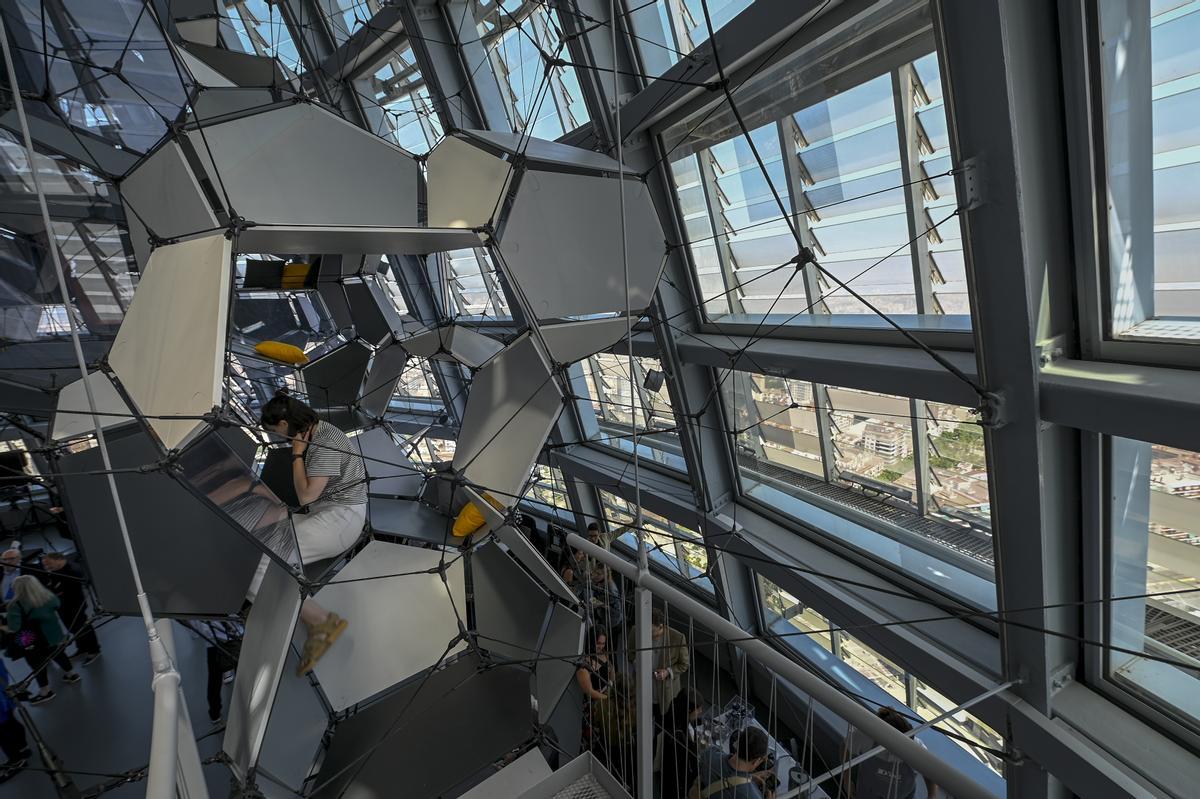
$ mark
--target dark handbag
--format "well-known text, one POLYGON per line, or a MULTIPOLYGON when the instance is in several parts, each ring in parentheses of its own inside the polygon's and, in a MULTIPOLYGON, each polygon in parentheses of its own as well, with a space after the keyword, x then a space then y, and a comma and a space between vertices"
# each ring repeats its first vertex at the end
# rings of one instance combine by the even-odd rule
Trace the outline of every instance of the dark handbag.
POLYGON ((36 621, 26 615, 23 607, 18 601, 17 605, 21 618, 20 628, 13 635, 15 642, 15 648, 19 650, 22 656, 26 653, 42 648, 44 642, 40 626, 36 621))
POLYGON ((24 649, 18 641, 16 632, 6 631, 0 635, 0 646, 3 650, 4 656, 10 660, 17 661, 24 657, 24 649))

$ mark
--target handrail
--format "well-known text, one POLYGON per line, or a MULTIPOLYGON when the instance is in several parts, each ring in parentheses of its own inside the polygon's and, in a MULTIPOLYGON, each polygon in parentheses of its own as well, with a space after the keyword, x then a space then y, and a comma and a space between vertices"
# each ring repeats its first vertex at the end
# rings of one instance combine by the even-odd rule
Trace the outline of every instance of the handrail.
POLYGON ((987 788, 884 721, 862 705, 762 640, 742 629, 691 596, 652 574, 641 571, 632 563, 572 532, 567 537, 568 544, 612 568, 635 584, 666 600, 718 635, 726 638, 780 676, 789 680, 883 747, 959 799, 998 799, 987 788))

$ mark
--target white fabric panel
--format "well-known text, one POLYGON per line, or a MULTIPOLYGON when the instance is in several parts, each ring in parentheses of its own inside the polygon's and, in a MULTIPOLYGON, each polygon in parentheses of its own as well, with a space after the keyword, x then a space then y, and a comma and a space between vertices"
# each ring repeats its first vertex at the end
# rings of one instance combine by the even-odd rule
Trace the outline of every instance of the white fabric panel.
MULTIPOLYGON (((349 627, 318 663, 314 672, 333 709, 337 712, 374 695, 435 664, 458 633, 458 612, 466 614, 463 560, 443 551, 372 541, 315 595, 320 605, 348 620, 349 627), (447 563, 446 586, 438 574, 399 574, 438 567, 444 555, 447 563)), ((455 654, 466 647, 465 641, 458 641, 448 654, 455 654)))
POLYGON ((135 259, 140 273, 144 273, 148 264, 151 252, 148 232, 136 215, 130 212, 126 217, 129 238, 133 249, 135 259))
POLYGON ((626 337, 628 326, 627 318, 623 316, 598 319, 583 320, 540 326, 539 330, 554 362, 561 364, 569 364, 606 349, 626 337))
POLYGON ((530 161, 563 167, 582 168, 603 172, 615 173, 619 169, 618 161, 601 153, 547 140, 525 137, 521 134, 504 131, 465 130, 467 137, 484 141, 509 153, 521 152, 530 161))
POLYGON ((453 358, 459 362, 471 368, 478 368, 502 350, 504 346, 501 342, 479 333, 472 329, 456 325, 450 328, 449 349, 453 358))
POLYGON ((649 306, 664 263, 665 239, 658 218, 643 182, 530 170, 523 175, 515 201, 500 235, 501 265, 527 297, 532 312, 540 319, 622 311, 626 308, 619 192, 624 182, 626 237, 629 285, 629 307, 636 313, 649 306))
POLYGON ((539 722, 545 725, 567 687, 574 678, 578 656, 583 653, 585 625, 578 613, 562 605, 555 605, 539 657, 543 658, 538 662, 536 670, 536 695, 538 703, 539 722))
POLYGON ((475 630, 479 637, 479 645, 501 660, 525 661, 535 658, 543 626, 552 605, 549 594, 533 579, 499 545, 488 543, 476 549, 471 555, 472 584, 475 616, 475 630))
POLYGON ((451 324, 424 331, 403 341, 402 345, 414 356, 456 361, 471 368, 478 368, 503 349, 504 345, 499 341, 479 333, 471 328, 451 324))
POLYGON ((306 677, 298 677, 295 672, 299 665, 299 655, 291 649, 285 662, 274 705, 259 756, 259 767, 285 785, 263 778, 257 780, 259 789, 266 799, 295 799, 303 782, 312 770, 322 739, 329 725, 329 720, 318 693, 306 677))
MULTIPOLYGON (((183 62, 187 70, 199 85, 209 88, 230 88, 235 87, 234 83, 201 60, 182 48, 176 48, 175 52, 183 62)), ((212 24, 214 42, 202 41, 184 34, 182 27, 204 24, 208 20, 176 23, 184 39, 216 47, 216 28, 217 20, 213 19, 212 24)))
POLYGON ((488 491, 507 508, 515 504, 530 474, 537 457, 562 408, 562 393, 553 379, 548 364, 527 332, 512 342, 482 368, 473 379, 457 444, 453 465, 468 481, 488 491))
POLYGON ((515 528, 507 525, 497 529, 496 534, 499 541, 509 548, 514 556, 541 581, 543 585, 565 601, 572 604, 578 604, 578 599, 561 578, 558 571, 552 567, 525 536, 515 528))
POLYGON ((369 478, 368 493, 373 496, 385 496, 416 497, 420 492, 423 483, 421 471, 403 453, 383 427, 375 427, 351 438, 365 459, 365 468, 369 478))
POLYGON ((483 246, 479 236, 473 231, 462 229, 435 228, 299 225, 263 225, 246 229, 239 236, 237 244, 239 252, 267 252, 283 254, 331 253, 353 251, 383 252, 401 255, 418 255, 483 246))
MULTIPOLYGON (((63 387, 59 392, 51 435, 51 440, 58 441, 93 432, 95 427, 91 413, 64 413, 64 410, 90 410, 83 379, 79 379, 63 387)), ((114 426, 132 421, 130 409, 106 373, 97 371, 89 373, 86 379, 91 387, 102 428, 107 429, 114 426), (107 412, 119 415, 106 415, 107 412)))
POLYGON ((416 334, 403 340, 401 344, 407 352, 416 357, 422 357, 426 358, 434 356, 443 346, 443 334, 444 328, 433 328, 416 334))
POLYGON ((535 747, 502 769, 496 774, 460 796, 459 799, 520 799, 528 789, 550 776, 551 770, 539 748, 535 747))
POLYGON ((168 449, 177 447, 187 436, 204 423, 198 420, 152 418, 171 415, 200 416, 220 405, 232 267, 230 242, 220 234, 157 248, 151 256, 149 268, 141 280, 110 351, 109 364, 124 389, 168 449))
MULTIPOLYGON (((286 106, 204 127, 204 142, 195 130, 187 134, 197 153, 204 159, 214 184, 222 183, 237 214, 257 224, 389 227, 416 226, 418 164, 407 152, 349 123, 316 104, 304 102, 286 106), (209 149, 216 164, 215 170, 208 156, 209 149)), ((389 250, 343 248, 316 252, 393 252, 389 250)))
MULTIPOLYGON (((218 44, 218 34, 219 18, 214 18, 177 21, 175 25, 180 37, 187 41, 215 48, 218 44)), ((200 81, 206 85, 225 85, 223 84, 211 84, 200 81)), ((200 78, 193 70, 193 76, 200 78)))
POLYGON ((295 579, 276 563, 270 562, 247 620, 229 707, 229 713, 221 750, 228 755, 231 769, 239 780, 244 780, 249 769, 256 765, 276 696, 283 667, 296 625, 301 603, 300 589, 295 579))
POLYGON ((428 173, 428 222, 433 227, 474 228, 486 225, 491 222, 510 183, 512 170, 509 161, 495 156, 454 135, 450 135, 443 139, 430 153, 427 164, 428 173))
POLYGON ((218 227, 218 222, 203 194, 196 176, 187 162, 180 146, 174 141, 169 141, 135 168, 120 184, 121 198, 136 212, 128 215, 138 216, 154 233, 163 238, 175 238, 218 227))
POLYGON ((205 88, 192 103, 190 121, 206 124, 218 118, 248 112, 277 102, 270 89, 249 87, 243 88, 230 83, 229 87, 205 88))
POLYGON ((407 359, 407 354, 403 348, 397 344, 393 343, 382 348, 374 354, 362 391, 359 404, 363 411, 377 417, 381 417, 387 409, 389 403, 395 391, 407 359))

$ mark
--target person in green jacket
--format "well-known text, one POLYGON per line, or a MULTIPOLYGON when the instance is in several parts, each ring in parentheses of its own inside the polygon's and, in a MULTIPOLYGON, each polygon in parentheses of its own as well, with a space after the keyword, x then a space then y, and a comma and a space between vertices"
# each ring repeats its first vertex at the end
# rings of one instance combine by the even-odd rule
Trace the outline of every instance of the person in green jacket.
POLYGON ((15 635, 41 691, 30 699, 30 704, 37 705, 50 701, 55 695, 49 686, 48 665, 52 660, 65 670, 64 679, 67 683, 77 683, 80 679, 65 651, 65 636, 57 612, 60 600, 33 575, 20 575, 13 582, 14 599, 7 605, 7 629, 15 635))

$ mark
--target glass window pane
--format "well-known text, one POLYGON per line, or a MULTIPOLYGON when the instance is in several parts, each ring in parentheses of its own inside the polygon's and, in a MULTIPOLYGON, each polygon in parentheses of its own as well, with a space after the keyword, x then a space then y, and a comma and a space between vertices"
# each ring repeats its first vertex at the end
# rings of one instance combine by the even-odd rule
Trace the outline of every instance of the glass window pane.
POLYGON ((238 43, 246 53, 277 58, 284 67, 295 73, 303 72, 303 65, 282 14, 276 6, 267 0, 226 0, 224 3, 229 29, 237 34, 233 37, 225 36, 227 44, 238 43))
POLYGON ((1130 4, 1107 0, 1100 3, 1101 75, 1105 119, 1107 187, 1105 224, 1110 276, 1110 333, 1117 336, 1179 340, 1200 338, 1200 326, 1193 321, 1200 317, 1200 255, 1187 245, 1200 229, 1200 195, 1193 189, 1200 178, 1200 53, 1194 45, 1200 34, 1200 8, 1193 3, 1130 4))
POLYGON ((806 639, 815 642, 828 651, 833 651, 831 625, 826 617, 804 604, 774 583, 760 575, 756 575, 760 599, 767 624, 776 635, 781 636, 777 639, 794 647, 798 639, 806 639))
POLYGON ((409 152, 420 155, 428 152, 443 137, 443 131, 426 84, 417 66, 415 57, 410 46, 404 45, 390 50, 387 59, 367 76, 354 82, 354 90, 363 106, 368 120, 368 126, 379 136, 390 139, 409 152))
POLYGON ((852 668, 884 690, 901 704, 907 704, 907 695, 906 674, 904 670, 854 637, 841 632, 840 656, 852 668))
MULTIPOLYGON (((678 61, 708 39, 708 30, 700 0, 636 0, 630 4, 629 17, 632 23, 633 34, 647 74, 653 77, 660 76, 678 61)), ((708 0, 707 5, 714 31, 719 31, 726 23, 751 4, 752 0, 708 0)))
POLYGON ((415 440, 411 437, 405 441, 405 451, 410 453, 410 457, 415 461, 427 467, 432 467, 438 464, 452 461, 455 453, 456 443, 453 439, 430 438, 426 436, 415 440))
POLYGON ((520 0, 474 0, 473 7, 480 37, 488 51, 493 74, 501 93, 512 130, 552 141, 590 121, 575 69, 570 66, 554 66, 546 73, 544 57, 570 60, 564 44, 557 11, 544 4, 525 3, 520 0))
POLYGON ((902 397, 831 387, 828 391, 833 437, 836 444, 836 479, 840 482, 886 492, 900 500, 910 502, 915 499, 912 426, 908 400, 902 397))
MULTIPOLYGON (((642 513, 642 528, 645 533, 650 560, 692 585, 710 594, 714 593, 713 585, 706 573, 708 565, 707 553, 699 533, 643 508, 642 513)), ((626 528, 634 524, 634 506, 622 498, 603 490, 599 490, 603 513, 609 532, 618 534, 617 540, 632 549, 637 548, 637 536, 635 531, 626 528)))
POLYGON ((983 432, 976 417, 963 407, 929 402, 921 403, 926 416, 924 420, 929 448, 931 511, 969 524, 990 534, 991 527, 987 469, 983 432))
POLYGON ((1109 441, 1112 494, 1109 527, 1111 562, 1107 595, 1114 600, 1109 607, 1108 671, 1115 680, 1193 722, 1200 721, 1200 590, 1200 453, 1115 437, 1109 441))
MULTIPOLYGON (((960 710, 938 722, 937 727, 955 733, 962 737, 953 739, 956 743, 998 774, 1003 774, 1003 761, 989 750, 1005 750, 1005 742, 1002 736, 968 712, 960 710)), ((927 720, 933 720, 958 705, 915 676, 915 700, 913 708, 919 716, 927 720)))
POLYGON ((670 127, 663 135, 673 154, 672 168, 704 311, 720 321, 743 322, 769 316, 772 323, 806 323, 812 315, 903 316, 921 314, 957 314, 956 324, 969 325, 969 302, 949 145, 949 134, 936 53, 931 54, 814 102, 802 79, 782 69, 776 89, 762 89, 763 109, 756 94, 742 100, 743 107, 760 123, 750 134, 764 165, 760 169, 747 140, 733 123, 688 120, 670 127), (796 236, 816 254, 823 270, 807 280, 788 264, 797 252, 796 236), (778 87, 794 85, 794 97, 778 87), (769 189, 774 186, 784 210, 769 189), (905 175, 918 183, 907 187, 905 175))
POLYGON ((969 409, 752 373, 724 371, 719 376, 743 494, 911 574, 985 607, 994 607, 993 554, 985 451, 979 427, 969 409), (927 458, 919 462, 915 454, 916 436, 923 430, 927 458), (944 549, 932 551, 922 545, 928 542, 944 549))
POLYGON ((658 358, 634 357, 632 381, 630 376, 628 356, 609 353, 599 353, 586 359, 581 363, 590 406, 598 427, 591 440, 629 453, 633 452, 633 430, 638 432, 638 449, 640 457, 647 457, 662 465, 681 470, 685 469, 681 446, 665 378, 656 390, 647 389, 647 377, 653 373, 663 374, 663 367, 658 358))
POLYGON ((456 316, 477 316, 499 318, 512 318, 494 265, 488 251, 481 248, 451 251, 445 254, 446 267, 444 275, 448 284, 451 313, 456 316))
POLYGON ((543 464, 536 464, 533 473, 533 481, 522 500, 537 510, 554 515, 556 509, 570 513, 571 507, 563 477, 559 469, 543 464))

